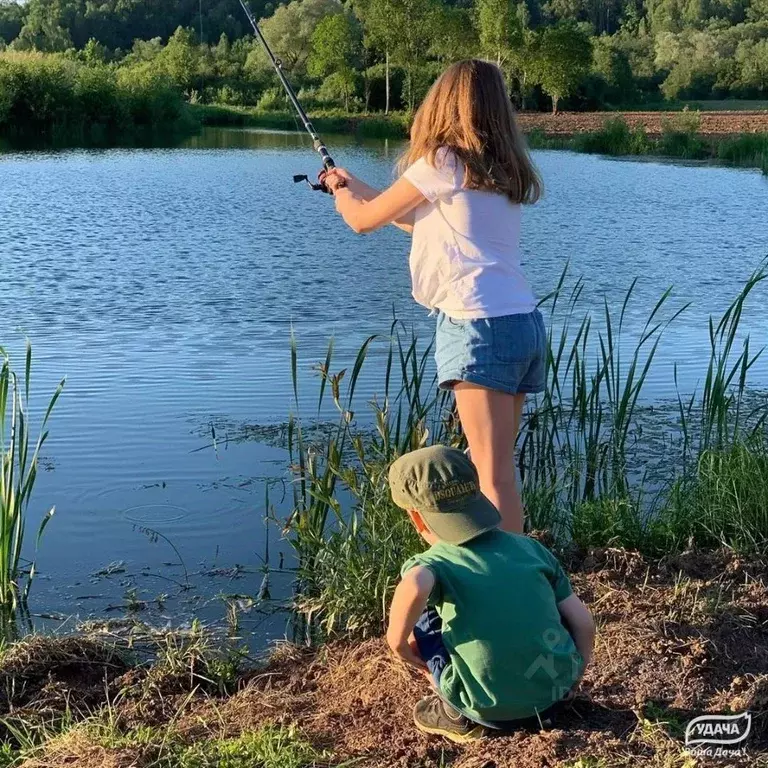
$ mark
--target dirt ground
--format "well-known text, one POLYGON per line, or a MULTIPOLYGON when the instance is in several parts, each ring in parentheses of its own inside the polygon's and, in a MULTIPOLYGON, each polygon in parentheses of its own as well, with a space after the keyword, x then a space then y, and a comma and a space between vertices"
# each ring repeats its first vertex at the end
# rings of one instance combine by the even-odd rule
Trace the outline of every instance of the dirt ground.
MULTIPOLYGON (((144 726, 172 728, 187 744, 214 738, 231 738, 273 722, 296 725, 311 743, 334 754, 333 765, 352 758, 355 765, 376 768, 539 768, 554 766, 601 768, 645 766, 684 768, 707 765, 768 766, 768 568, 765 562, 743 560, 728 553, 704 554, 690 552, 659 563, 648 562, 635 553, 608 549, 575 556, 569 564, 575 589, 591 605, 599 630, 596 656, 577 702, 545 732, 516 732, 462 747, 416 732, 410 719, 414 703, 427 692, 426 683, 394 662, 380 639, 360 643, 336 642, 314 651, 286 644, 278 646, 267 666, 245 673, 230 696, 190 691, 184 676, 158 677, 152 668, 128 669, 118 657, 74 640, 56 657, 35 662, 33 653, 6 656, 0 668, 0 718, 52 718, 67 702, 76 717, 109 700, 114 721, 125 734, 144 726), (685 723, 701 713, 739 713, 750 710, 753 720, 746 755, 717 761, 693 757, 683 749, 685 723)), ((134 768, 150 766, 140 749, 127 745, 106 749, 81 738, 59 743, 53 755, 23 765, 134 768)))
MULTIPOLYGON (((664 122, 679 120, 682 113, 678 112, 564 112, 557 115, 542 113, 524 113, 518 114, 518 122, 525 133, 538 128, 550 136, 570 136, 577 133, 599 131, 607 119, 622 117, 632 129, 642 125, 650 136, 660 136, 664 122)), ((724 111, 700 112, 700 126, 699 131, 700 135, 721 136, 743 133, 761 133, 768 132, 768 110, 761 111, 724 111)))

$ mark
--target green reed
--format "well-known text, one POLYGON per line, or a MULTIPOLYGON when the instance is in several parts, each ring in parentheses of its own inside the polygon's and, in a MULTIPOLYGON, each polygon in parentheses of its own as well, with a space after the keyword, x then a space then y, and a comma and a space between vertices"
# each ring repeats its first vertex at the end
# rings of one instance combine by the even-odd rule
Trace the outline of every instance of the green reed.
MULTIPOLYGON (((649 311, 640 333, 629 339, 626 322, 635 299, 636 280, 615 309, 606 302, 599 313, 584 309, 584 281, 569 285, 567 268, 542 306, 550 318, 545 393, 528 399, 518 443, 518 460, 529 529, 549 529, 559 542, 588 546, 624 546, 655 554, 680 549, 691 543, 707 547, 723 545, 746 551, 768 551, 768 504, 762 498, 768 485, 768 451, 764 433, 768 405, 761 401, 749 408, 748 374, 759 356, 739 330, 748 296, 767 276, 762 269, 754 273, 722 316, 709 322, 710 350, 701 391, 678 400, 663 424, 645 424, 651 414, 641 397, 665 332, 688 307, 672 308, 668 289, 649 311), (664 450, 654 466, 646 435, 665 433, 664 450)), ((298 348, 292 339, 292 370, 296 410, 289 423, 289 445, 295 473, 295 508, 288 527, 300 558, 298 608, 326 633, 344 629, 362 634, 379 631, 400 564, 421 545, 404 515, 390 502, 386 474, 390 462, 403 453, 429 443, 465 444, 450 393, 440 391, 430 361, 434 340, 423 343, 395 319, 387 337, 368 337, 350 369, 332 373, 334 350, 332 341, 321 366, 317 417, 309 428, 299 416, 298 348), (369 404, 365 418, 358 417, 354 395, 372 345, 388 345, 381 391, 369 404), (339 419, 330 427, 318 418, 329 391, 339 419)))
MULTIPOLYGON (((30 502, 37 476, 40 452, 48 437, 47 423, 64 385, 62 380, 48 403, 36 442, 31 439, 28 407, 30 396, 32 357, 31 346, 27 343, 23 381, 12 369, 8 355, 0 347, 0 609, 12 612, 25 605, 35 571, 34 563, 23 564, 22 551, 30 502), (26 574, 26 584, 22 589, 21 582, 26 574)), ((38 529, 36 541, 37 546, 55 508, 51 508, 43 518, 38 529)))

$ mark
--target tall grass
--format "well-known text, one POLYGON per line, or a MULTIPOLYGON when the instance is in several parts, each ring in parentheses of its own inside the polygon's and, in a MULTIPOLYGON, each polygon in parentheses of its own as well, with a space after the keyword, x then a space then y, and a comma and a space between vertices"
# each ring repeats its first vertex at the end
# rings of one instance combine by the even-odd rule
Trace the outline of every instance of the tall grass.
MULTIPOLYGON (((48 436, 47 427, 48 420, 64 385, 62 380, 51 398, 43 417, 37 439, 32 441, 29 411, 32 359, 31 345, 27 344, 23 381, 12 369, 8 355, 0 347, 0 611, 12 612, 25 605, 34 574, 34 562, 27 571, 22 559, 22 553, 29 507, 37 476, 39 456, 48 436), (26 575, 26 584, 22 584, 26 575)), ((37 545, 54 511, 52 507, 43 518, 37 533, 37 545)))
POLYGON ((768 175, 768 134, 762 134, 744 134, 723 140, 717 147, 717 156, 720 160, 742 166, 759 168, 768 175))
MULTIPOLYGON (((727 546, 745 552, 768 552, 768 445, 764 434, 768 403, 749 407, 749 374, 760 354, 739 331, 747 299, 767 275, 762 269, 754 272, 722 317, 710 319, 710 346, 701 391, 679 398, 662 424, 642 400, 650 372, 667 330, 688 307, 672 308, 667 290, 649 311, 641 331, 629 337, 626 320, 635 300, 636 281, 629 287, 620 306, 605 304, 598 313, 583 309, 583 281, 570 284, 565 270, 554 290, 542 303, 550 318, 546 393, 528 400, 517 449, 529 529, 549 529, 560 543, 570 542, 582 547, 612 545, 628 547, 656 555, 690 546, 727 546), (651 437, 663 429, 667 434, 663 450, 654 459, 651 437)), ((334 350, 331 343, 320 371, 318 413, 330 393, 339 416, 332 429, 317 430, 317 416, 307 421, 299 412, 297 341, 292 340, 292 369, 297 409, 290 421, 289 440, 295 475, 295 508, 288 527, 298 553, 300 574, 297 604, 311 626, 326 634, 342 630, 364 635, 381 629, 386 606, 403 560, 422 546, 405 516, 391 504, 385 473, 392 460, 406 451, 433 442, 464 446, 451 395, 437 390, 431 359, 432 341, 423 344, 396 321, 387 337, 367 339, 350 369, 332 373, 334 350), (366 418, 360 418, 354 390, 374 344, 387 344, 380 394, 370 402, 366 418)))

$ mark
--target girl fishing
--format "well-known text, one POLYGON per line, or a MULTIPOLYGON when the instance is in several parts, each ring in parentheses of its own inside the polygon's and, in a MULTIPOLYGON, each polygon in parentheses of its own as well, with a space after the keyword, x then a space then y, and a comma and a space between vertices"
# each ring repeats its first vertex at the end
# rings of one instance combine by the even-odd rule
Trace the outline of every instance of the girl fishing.
POLYGON ((377 191, 341 168, 331 170, 321 179, 334 192, 337 210, 354 232, 367 233, 391 223, 413 235, 410 263, 415 301, 437 312, 436 358, 440 387, 454 390, 460 420, 478 473, 482 491, 499 510, 505 530, 523 533, 524 515, 516 478, 514 451, 526 395, 543 391, 546 353, 545 327, 530 286, 521 268, 519 240, 522 204, 536 202, 542 186, 515 120, 501 71, 493 64, 479 60, 466 60, 449 67, 432 87, 414 118, 410 144, 399 165, 400 178, 384 192, 377 191))

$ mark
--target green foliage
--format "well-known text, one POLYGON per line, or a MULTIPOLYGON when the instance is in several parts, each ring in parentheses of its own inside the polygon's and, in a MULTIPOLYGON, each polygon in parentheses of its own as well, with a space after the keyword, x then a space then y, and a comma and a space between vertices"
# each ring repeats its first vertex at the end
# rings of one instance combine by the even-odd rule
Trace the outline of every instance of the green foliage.
POLYGON ((108 55, 107 48, 93 38, 91 38, 81 52, 81 59, 87 64, 93 66, 106 63, 108 55))
POLYGON ((512 54, 513 50, 522 43, 523 31, 523 24, 518 8, 518 4, 512 0, 478 0, 475 4, 475 22, 478 34, 479 50, 483 56, 495 61, 499 66, 503 66, 512 54))
POLYGON ((638 90, 632 70, 628 54, 618 44, 614 38, 604 35, 594 40, 593 51, 593 61, 592 72, 604 83, 604 88, 597 99, 600 104, 630 104, 638 98, 638 90))
POLYGON ((182 91, 190 91, 199 75, 201 62, 200 52, 195 43, 194 33, 190 30, 179 27, 157 57, 156 62, 176 88, 182 91))
POLYGON ((651 148, 651 144, 642 126, 632 131, 624 119, 618 117, 606 120, 601 131, 582 133, 573 137, 573 146, 577 151, 613 155, 638 155, 647 154, 651 148))
POLYGON ((570 521, 570 533, 575 544, 585 548, 594 547, 619 546, 633 550, 642 548, 646 542, 642 522, 642 514, 637 505, 629 499, 617 498, 598 498, 597 500, 580 503, 574 507, 570 521))
POLYGON ((97 140, 105 143, 141 129, 169 128, 176 129, 184 127, 187 116, 181 96, 167 77, 151 61, 120 67, 97 62, 87 65, 75 58, 37 53, 17 53, 9 51, 0 54, 0 136, 29 139, 46 137, 64 141, 97 140))
POLYGON ((740 136, 728 138, 718 144, 717 149, 717 157, 724 161, 744 166, 760 168, 764 173, 768 175, 768 134, 744 134, 740 136))
MULTIPOLYGON (((342 5, 336 0, 292 0, 289 4, 278 6, 273 15, 261 22, 261 28, 275 55, 282 61, 286 71, 294 77, 300 77, 306 74, 307 63, 313 48, 312 37, 320 21, 330 16, 343 13, 342 5)), ((253 45, 248 55, 246 69, 256 72, 266 72, 272 77, 271 65, 263 49, 258 45, 253 45)))
POLYGON ((3 0, 0 4, 0 39, 6 43, 12 42, 19 34, 23 26, 24 20, 24 8, 20 3, 14 2, 6 2, 3 0))
POLYGON ((0 768, 12 768, 12 766, 18 765, 20 760, 20 756, 16 750, 8 743, 3 743, 0 747, 0 768))
POLYGON ((684 111, 662 121, 662 135, 660 145, 661 150, 665 155, 687 159, 696 159, 704 157, 708 154, 707 148, 703 141, 698 135, 700 124, 700 115, 696 112, 684 111))
POLYGON ((350 14, 341 13, 324 17, 316 26, 311 39, 312 50, 308 63, 308 72, 315 76, 326 77, 323 87, 332 102, 341 94, 346 110, 349 111, 350 97, 354 94, 362 42, 362 35, 359 26, 350 14))
POLYGON ((536 36, 535 43, 531 51, 533 59, 533 78, 552 99, 553 112, 557 113, 559 100, 573 93, 592 65, 592 50, 590 37, 581 29, 570 25, 562 25, 557 27, 546 28, 536 36))
POLYGON ((436 8, 432 18, 434 36, 429 53, 445 65, 462 59, 471 58, 478 51, 478 41, 472 21, 472 15, 470 9, 439 4, 436 8))
POLYGON ((768 550, 768 446, 762 433, 744 442, 739 441, 724 448, 707 450, 699 457, 695 473, 677 481, 672 490, 669 501, 651 528, 659 552, 683 548, 690 539, 703 547, 728 546, 743 552, 764 553, 768 550))
MULTIPOLYGON (((443 0, 358 0, 346 9, 339 0, 293 0, 285 5, 253 0, 252 5, 268 39, 298 87, 317 88, 330 74, 331 48, 314 51, 313 36, 318 25, 332 15, 352 18, 364 45, 353 57, 339 54, 337 85, 335 104, 346 103, 362 80, 366 108, 397 108, 400 91, 405 106, 412 111, 442 67, 453 61, 479 55, 500 63, 524 106, 543 109, 545 101, 538 86, 556 102, 569 98, 569 108, 633 104, 651 105, 664 99, 761 98, 768 96, 768 0, 557 0, 473 0, 458 4, 443 0), (592 38, 594 53, 587 65, 577 51, 586 51, 579 34, 592 38), (315 67, 307 67, 313 55, 326 62, 315 67), (361 77, 366 72, 377 73, 374 78, 361 77)), ((277 84, 267 58, 253 37, 237 0, 211 0, 203 4, 182 0, 110 0, 98 3, 81 0, 0 0, 0 48, 64 53, 78 51, 86 64, 123 61, 154 60, 189 99, 255 105, 264 90, 277 84)))
POLYGON ((290 109, 286 95, 283 89, 278 87, 274 87, 265 90, 257 102, 256 109, 264 111, 276 111, 290 109))
MULTIPOLYGON (((177 27, 200 29, 200 22, 207 40, 217 40, 224 33, 231 39, 240 38, 251 31, 236 0, 207 0, 202 4, 185 0, 104 0, 98 3, 79 0, 28 0, 21 13, 24 22, 20 37, 25 48, 32 42, 43 43, 36 46, 39 50, 65 50, 58 47, 50 47, 50 42, 65 31, 69 41, 65 48, 72 46, 82 50, 90 38, 94 38, 111 50, 129 50, 136 39, 169 38, 177 27)), ((262 14, 268 4, 263 0, 252 0, 251 5, 255 13, 262 14)), ((17 3, 0 2, 0 21, 4 15, 2 10, 4 3, 13 8, 17 3)))
MULTIPOLYGON (((21 560, 30 502, 37 476, 39 456, 48 436, 47 423, 64 385, 63 380, 52 397, 41 421, 38 438, 34 442, 31 436, 31 415, 29 411, 32 358, 31 348, 28 344, 23 379, 12 370, 8 355, 0 347, 0 611, 12 612, 25 605, 28 591, 35 572, 34 563, 29 571, 26 587, 22 588, 20 583, 24 571, 21 560)), ((37 545, 54 511, 52 507, 43 518, 37 533, 37 545)))

